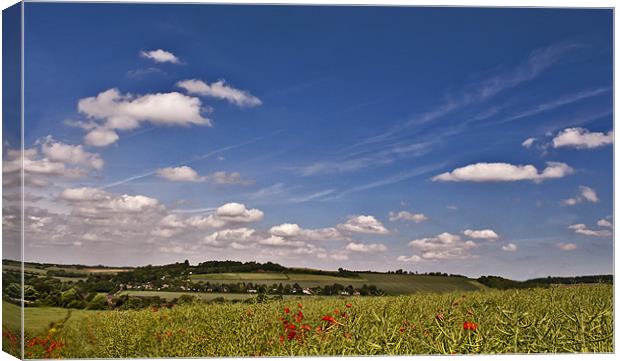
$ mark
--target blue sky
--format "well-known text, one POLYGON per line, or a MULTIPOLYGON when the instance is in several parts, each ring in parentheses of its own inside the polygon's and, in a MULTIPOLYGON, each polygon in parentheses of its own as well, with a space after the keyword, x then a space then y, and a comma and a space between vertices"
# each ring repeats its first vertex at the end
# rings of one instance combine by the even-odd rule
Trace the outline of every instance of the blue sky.
POLYGON ((550 275, 612 273, 612 11, 595 10, 159 5, 26 3, 25 137, 32 163, 26 260, 70 262, 134 265, 214 259, 271 260, 290 266, 386 270, 397 269, 459 273, 474 276, 493 274, 520 279, 550 275))

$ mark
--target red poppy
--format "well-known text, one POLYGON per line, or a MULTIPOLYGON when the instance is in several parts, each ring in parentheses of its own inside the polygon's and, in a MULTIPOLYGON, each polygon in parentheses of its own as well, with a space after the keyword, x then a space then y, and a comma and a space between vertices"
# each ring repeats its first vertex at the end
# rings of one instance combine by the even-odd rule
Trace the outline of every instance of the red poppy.
POLYGON ((345 307, 346 306, 348 308, 352 307, 352 304, 350 303, 346 303, 345 307))
POLYGON ((332 312, 337 315, 337 313, 338 315, 340 311, 337 309, 336 309, 332 312))
POLYGON ((476 331, 477 329, 477 324, 474 324, 476 323, 466 321, 465 323, 464 321, 463 328, 465 330, 476 331))
POLYGON ((284 336, 280 335, 282 336, 279 337, 280 343, 284 342, 284 336))
POLYGON ((288 307, 284 309, 284 311, 286 314, 290 313, 290 309, 288 307))
POLYGON ((288 333, 287 338, 289 340, 293 339, 296 335, 296 332, 294 331, 292 331, 288 333))
POLYGON ((300 328, 305 330, 308 331, 309 331, 313 328, 309 325, 305 324, 301 326, 300 327, 300 328))
POLYGON ((323 321, 327 321, 331 323, 335 323, 336 322, 335 318, 332 317, 328 315, 324 315, 322 319, 323 321))
POLYGON ((302 308, 303 307, 301 303, 298 303, 298 308, 302 308))
POLYGON ((301 323, 301 322, 303 319, 303 313, 300 311, 299 311, 296 316, 295 319, 297 323, 301 323))
POLYGON ((296 329, 296 325, 294 324, 288 324, 290 325, 286 326, 286 328, 293 330, 296 329))

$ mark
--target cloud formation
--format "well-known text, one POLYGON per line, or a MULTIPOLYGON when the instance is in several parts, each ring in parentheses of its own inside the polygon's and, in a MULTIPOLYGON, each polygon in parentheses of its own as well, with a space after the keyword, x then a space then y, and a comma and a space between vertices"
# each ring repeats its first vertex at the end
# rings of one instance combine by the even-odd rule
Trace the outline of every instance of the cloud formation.
POLYGON ((513 243, 509 243, 507 244, 502 246, 501 248, 503 251, 510 252, 514 252, 518 250, 518 247, 513 243))
POLYGON ((369 215, 359 215, 355 216, 350 216, 346 222, 337 226, 341 230, 347 232, 357 233, 378 234, 388 234, 389 232, 383 225, 382 223, 373 216, 369 215))
POLYGON ((563 251, 572 251, 577 249, 577 245, 574 243, 569 243, 559 242, 555 244, 556 247, 563 251))
POLYGON ((383 244, 367 244, 351 242, 346 245, 345 250, 353 252, 369 253, 370 252, 383 252, 387 250, 387 247, 383 244))
POLYGON ((562 205, 568 206, 572 206, 584 202, 588 202, 597 203, 599 200, 597 194, 595 190, 589 187, 585 186, 579 186, 580 194, 575 197, 562 200, 562 205))
POLYGON ((254 96, 247 91, 234 88, 226 84, 224 80, 219 80, 213 83, 209 84, 201 80, 195 79, 189 79, 177 82, 176 86, 186 90, 189 94, 193 94, 225 100, 240 107, 253 107, 261 105, 262 101, 258 98, 254 96))
POLYGON ((168 51, 161 49, 157 49, 155 50, 145 51, 141 51, 140 55, 145 58, 152 60, 158 63, 167 63, 165 62, 176 64, 180 63, 180 59, 172 53, 168 51))
POLYGON ((109 89, 95 96, 82 99, 78 101, 78 111, 95 122, 77 124, 88 131, 84 141, 88 145, 102 147, 112 144, 118 140, 117 130, 129 130, 138 128, 145 122, 161 126, 182 126, 199 125, 212 126, 211 121, 201 115, 202 104, 199 98, 187 96, 177 92, 148 94, 139 96, 128 94, 122 95, 118 89, 109 89))
POLYGON ((536 138, 531 138, 533 137, 529 138, 528 138, 522 142, 522 146, 526 148, 530 148, 536 140, 536 138))
POLYGON ((585 224, 574 224, 567 227, 575 232, 575 233, 584 235, 588 236, 599 237, 607 237, 612 236, 612 232, 606 229, 596 230, 589 229, 585 224))
POLYGON ((570 147, 580 149, 588 149, 595 148, 611 144, 613 143, 613 131, 611 130, 606 133, 600 132, 590 132, 588 129, 576 127, 577 128, 567 128, 561 131, 553 138, 552 142, 553 148, 570 147))
POLYGON ((498 239, 499 235, 494 231, 490 229, 476 230, 467 229, 462 233, 466 236, 470 238, 479 239, 485 239, 490 241, 494 241, 498 239))
POLYGON ((555 162, 547 162, 547 167, 540 172, 534 165, 515 165, 507 163, 477 163, 454 169, 453 171, 443 173, 432 178, 433 181, 454 182, 507 182, 527 180, 538 182, 549 179, 562 178, 573 173, 573 169, 565 163, 555 162))
POLYGON ((421 253, 420 258, 428 260, 445 260, 462 259, 475 258, 476 256, 470 252, 470 251, 478 246, 474 241, 463 241, 459 235, 444 232, 434 237, 415 239, 409 242, 409 245, 421 253))
POLYGON ((389 220, 392 221, 403 220, 418 223, 428 220, 427 216, 421 213, 417 214, 411 213, 407 211, 401 211, 397 213, 393 212, 389 212, 389 220))
POLYGON ((198 175, 196 171, 190 167, 186 166, 181 166, 177 167, 169 167, 156 170, 156 175, 161 178, 176 182, 200 182, 206 179, 198 175))

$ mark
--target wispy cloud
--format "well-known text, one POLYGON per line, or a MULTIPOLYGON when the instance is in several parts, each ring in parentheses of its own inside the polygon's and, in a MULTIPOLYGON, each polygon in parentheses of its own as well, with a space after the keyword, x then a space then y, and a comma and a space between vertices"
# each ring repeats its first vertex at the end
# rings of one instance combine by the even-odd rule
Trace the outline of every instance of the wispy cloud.
POLYGON ((380 180, 353 187, 330 197, 322 199, 325 201, 337 200, 347 195, 389 185, 401 182, 411 178, 423 175, 445 167, 447 163, 443 162, 424 166, 405 172, 398 173, 380 180))
POLYGON ((324 190, 307 195, 303 196, 290 198, 289 201, 293 203, 302 203, 318 199, 333 193, 335 192, 335 189, 328 189, 324 190))
MULTIPOLYGON (((260 140, 264 139, 264 137, 259 137, 245 142, 219 148, 212 151, 190 159, 177 163, 168 167, 179 167, 187 165, 198 161, 203 160, 231 149, 239 148, 256 142, 260 140)), ((150 171, 140 174, 128 177, 105 185, 100 188, 105 189, 121 185, 140 179, 152 176, 156 174, 160 168, 157 168, 150 171)))
POLYGON ((513 115, 504 119, 490 123, 491 124, 500 124, 536 115, 540 113, 548 111, 586 99, 590 98, 609 92, 611 88, 604 87, 602 88, 591 89, 568 95, 562 97, 548 102, 537 105, 529 109, 513 115))

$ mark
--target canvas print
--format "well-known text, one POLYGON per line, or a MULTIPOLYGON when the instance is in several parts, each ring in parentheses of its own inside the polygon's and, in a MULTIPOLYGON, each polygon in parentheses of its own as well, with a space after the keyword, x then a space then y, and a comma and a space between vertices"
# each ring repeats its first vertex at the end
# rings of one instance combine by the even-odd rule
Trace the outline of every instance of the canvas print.
POLYGON ((27 2, 3 10, 2 301, 2 350, 19 358, 103 358, 578 353, 613 353, 613 9, 520 8, 83 3, 27 2))

